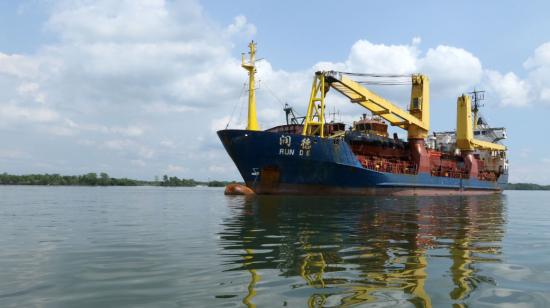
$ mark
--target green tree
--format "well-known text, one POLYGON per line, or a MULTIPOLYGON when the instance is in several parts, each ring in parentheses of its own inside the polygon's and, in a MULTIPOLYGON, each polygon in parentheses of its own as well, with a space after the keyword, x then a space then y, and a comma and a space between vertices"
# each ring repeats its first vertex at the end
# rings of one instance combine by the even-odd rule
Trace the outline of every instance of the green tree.
POLYGON ((104 172, 101 172, 100 174, 99 185, 106 186, 111 184, 111 182, 110 178, 108 174, 104 172))
POLYGON ((98 184, 98 180, 97 173, 89 173, 87 174, 82 176, 81 183, 81 184, 94 186, 98 184))

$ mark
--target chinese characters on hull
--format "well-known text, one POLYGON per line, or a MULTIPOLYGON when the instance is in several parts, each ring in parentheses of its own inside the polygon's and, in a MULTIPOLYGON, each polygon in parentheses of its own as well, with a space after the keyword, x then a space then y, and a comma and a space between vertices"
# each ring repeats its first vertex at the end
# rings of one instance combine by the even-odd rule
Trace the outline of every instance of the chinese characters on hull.
POLYGON ((304 156, 309 157, 311 153, 312 143, 310 138, 308 137, 303 138, 300 143, 300 149, 298 150, 292 148, 292 135, 281 135, 279 139, 279 143, 280 147, 279 150, 279 155, 286 156, 294 156, 297 152, 298 156, 304 156))

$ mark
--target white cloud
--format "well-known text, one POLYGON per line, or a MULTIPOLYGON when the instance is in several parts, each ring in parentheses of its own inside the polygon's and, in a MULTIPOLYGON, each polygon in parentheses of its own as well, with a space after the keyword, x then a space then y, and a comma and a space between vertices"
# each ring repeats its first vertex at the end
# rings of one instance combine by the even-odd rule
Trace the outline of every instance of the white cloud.
POLYGON ((230 119, 230 116, 221 116, 221 117, 211 120, 210 124, 210 128, 211 132, 216 132, 220 130, 224 129, 227 127, 236 129, 236 128, 240 129, 244 129, 246 127, 247 123, 246 124, 246 119, 242 119, 239 122, 237 118, 230 119))
POLYGON ((346 64, 348 71, 366 73, 380 73, 403 74, 410 74, 417 71, 417 68, 419 51, 416 45, 396 45, 374 44, 366 40, 358 40, 351 48, 346 64))
POLYGON ((227 28, 226 30, 229 35, 234 35, 239 34, 243 35, 247 37, 251 37, 256 34, 257 31, 255 25, 248 23, 246 17, 242 15, 241 15, 234 17, 234 23, 230 24, 227 28))
POLYGON ((444 91, 452 95, 458 96, 480 82, 483 72, 480 60, 469 52, 463 49, 449 46, 440 45, 435 48, 431 48, 427 51, 426 56, 418 60, 419 64, 419 71, 427 73, 435 90, 444 91))
POLYGON ((223 116, 223 117, 216 119, 212 120, 210 126, 211 131, 214 132, 219 131, 217 130, 225 129, 228 124, 230 120, 230 117, 228 116, 223 116))
POLYGON ((55 111, 44 107, 32 108, 27 107, 23 107, 13 104, 0 104, 0 121, 11 121, 20 123, 21 121, 28 122, 44 123, 49 122, 53 122, 59 119, 59 114, 55 111))
POLYGON ((78 132, 77 130, 64 126, 60 126, 54 125, 46 128, 46 132, 48 132, 54 135, 61 136, 73 136, 77 134, 78 132))
POLYGON ((171 164, 166 167, 165 172, 169 174, 180 173, 182 173, 187 169, 182 166, 178 165, 173 165, 171 164))
POLYGON ((146 146, 140 145, 137 148, 137 154, 142 158, 151 159, 155 154, 155 150, 146 146))
POLYGON ((540 98, 541 100, 546 102, 550 102, 550 88, 542 88, 540 92, 540 98))
POLYGON ((87 146, 92 146, 96 145, 96 141, 87 139, 79 139, 81 140, 77 140, 77 144, 87 146))
MULTIPOLYGON (((8 134, 9 125, 19 124, 21 134, 27 134, 34 144, 44 139, 42 134, 52 134, 50 146, 68 154, 87 146, 86 152, 64 165, 100 164, 106 162, 124 176, 138 165, 147 177, 163 170, 188 173, 195 177, 207 177, 209 172, 237 177, 235 168, 225 167, 228 159, 214 132, 225 127, 235 106, 230 127, 244 127, 246 123, 246 92, 241 90, 247 74, 240 66, 240 58, 233 56, 235 43, 239 42, 239 51, 245 50, 244 40, 254 36, 258 29, 243 16, 236 16, 230 25, 220 26, 206 16, 198 2, 193 0, 179 1, 148 0, 97 1, 53 2, 46 28, 57 39, 27 55, 11 55, 0 52, 0 130, 8 134)), ((458 95, 485 80, 506 106, 523 106, 531 100, 550 101, 550 43, 541 45, 525 63, 529 77, 523 79, 511 72, 505 74, 483 68, 479 59, 465 49, 443 45, 421 49, 421 38, 415 37, 407 44, 383 44, 364 39, 356 41, 341 61, 305 63, 306 69, 292 71, 279 69, 266 60, 258 62, 258 78, 257 107, 261 128, 267 128, 284 122, 283 104, 289 102, 301 115, 305 112, 313 71, 321 69, 360 72, 404 74, 422 72, 430 77, 433 94, 454 101, 458 95)), ((343 119, 354 120, 362 111, 331 91, 329 104, 341 111, 343 119)), ((400 102, 408 102, 409 87, 402 87, 396 90, 381 89, 383 95, 400 102)), ((56 158, 58 154, 43 157, 45 163, 56 158)), ((39 150, 29 146, 31 154, 39 150)))
POLYGON ((332 69, 344 71, 363 73, 402 74, 422 73, 427 74, 434 85, 431 91, 455 91, 451 94, 458 96, 461 92, 478 83, 481 79, 483 71, 480 60, 469 52, 463 49, 450 46, 440 45, 434 48, 430 48, 424 55, 418 47, 421 39, 415 36, 412 43, 407 45, 397 45, 375 44, 366 40, 359 40, 352 46, 347 60, 343 63, 320 62, 315 65, 315 69, 332 69))
POLYGON ((110 131, 124 135, 134 137, 139 136, 143 134, 144 130, 142 127, 133 126, 121 127, 115 127, 117 126, 110 128, 110 131))
POLYGON ((124 150, 134 145, 134 142, 126 139, 127 140, 109 140, 104 143, 103 146, 108 149, 119 150, 124 150))
POLYGON ((39 84, 32 82, 26 82, 28 83, 24 83, 20 84, 17 88, 17 92, 22 96, 25 97, 29 97, 33 100, 40 103, 44 103, 46 98, 46 96, 42 91, 41 93, 39 84))
POLYGON ((168 104, 166 103, 161 102, 157 102, 155 103, 148 104, 144 106, 143 105, 143 110, 148 113, 168 114, 173 113, 185 113, 195 111, 199 110, 198 109, 198 108, 190 106, 180 105, 182 106, 168 104))
POLYGON ((527 59, 524 63, 524 68, 528 70, 528 81, 532 86, 535 98, 547 104, 550 104, 550 42, 547 42, 536 48, 532 56, 527 59))
POLYGON ((36 76, 38 72, 38 66, 36 62, 32 59, 28 57, 21 55, 13 54, 15 55, 10 55, 0 52, 0 74, 10 75, 15 77, 22 78, 28 78, 36 76))
POLYGON ((541 45, 535 49, 533 56, 529 57, 524 63, 524 67, 527 69, 536 69, 550 64, 550 42, 548 42, 541 45))
POLYGON ((510 72, 504 75, 496 71, 490 70, 486 70, 488 90, 496 94, 499 98, 501 106, 511 106, 520 107, 528 105, 530 100, 529 97, 530 86, 527 81, 519 79, 514 73, 510 72))
POLYGON ((185 10, 177 10, 190 26, 188 29, 182 26, 171 12, 170 5, 165 1, 159 0, 134 1, 130 0, 114 1, 101 0, 97 1, 62 1, 56 4, 55 10, 48 22, 48 28, 62 35, 63 40, 79 42, 90 42, 134 41, 143 42, 145 37, 153 40, 158 38, 165 39, 173 39, 178 37, 192 35, 197 37, 200 33, 193 33, 189 30, 197 30, 196 17, 202 14, 201 9, 195 1, 185 1, 173 5, 172 9, 176 10, 178 5, 185 6, 185 10))
POLYGON ((505 74, 492 70, 486 70, 485 74, 486 84, 489 90, 497 94, 500 100, 502 106, 524 107, 529 105, 543 103, 550 104, 550 41, 537 47, 532 54, 523 64, 528 77, 522 78, 512 71, 505 74))

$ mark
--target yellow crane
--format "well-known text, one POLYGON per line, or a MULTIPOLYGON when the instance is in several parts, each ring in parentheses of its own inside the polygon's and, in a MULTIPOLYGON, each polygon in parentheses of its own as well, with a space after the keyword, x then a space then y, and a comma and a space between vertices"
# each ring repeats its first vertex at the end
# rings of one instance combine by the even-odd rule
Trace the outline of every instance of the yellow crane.
MULTIPOLYGON (((356 103, 371 111, 373 115, 379 116, 387 121, 390 125, 400 127, 408 132, 408 140, 419 144, 417 152, 422 152, 422 141, 427 137, 430 126, 430 104, 429 81, 427 76, 419 74, 410 75, 412 85, 409 109, 405 110, 397 105, 366 88, 358 82, 351 79, 348 75, 368 75, 366 74, 355 74, 333 71, 317 71, 315 75, 311 89, 311 93, 308 107, 304 122, 303 135, 318 135, 325 138, 324 126, 325 122, 325 97, 328 90, 332 88, 349 98, 352 103, 356 103)), ((472 119, 471 104, 471 98, 465 94, 458 98, 457 105, 457 117, 456 140, 457 148, 464 152, 471 151, 476 149, 496 151, 505 151, 506 147, 502 145, 485 141, 473 139, 473 129, 476 124, 472 119)), ((252 40, 249 45, 249 59, 246 63, 244 52, 242 56, 242 67, 248 71, 249 78, 248 119, 247 130, 260 130, 257 119, 255 92, 255 78, 256 68, 255 63, 256 43, 252 40)))
POLYGON ((351 102, 359 104, 387 121, 392 125, 407 130, 409 143, 411 148, 411 155, 419 173, 430 173, 430 162, 425 146, 425 142, 430 126, 430 111, 429 80, 426 75, 414 74, 410 76, 412 85, 410 102, 408 111, 369 90, 346 75, 366 75, 364 74, 354 74, 332 71, 316 72, 313 83, 307 112, 304 123, 303 135, 318 135, 322 138, 325 137, 324 130, 325 95, 331 87, 349 98, 351 102))
POLYGON ((429 81, 426 75, 411 75, 412 87, 409 111, 405 110, 386 99, 380 96, 348 77, 349 73, 338 72, 334 71, 325 71, 323 72, 316 72, 313 83, 307 113, 305 118, 303 135, 318 135, 325 138, 324 129, 324 122, 325 96, 329 88, 333 88, 345 96, 349 98, 351 102, 356 103, 371 111, 373 115, 377 115, 386 120, 392 125, 407 130, 408 134, 408 139, 422 139, 426 138, 430 127, 429 114, 429 81))
POLYGON ((472 116, 471 99, 469 95, 463 94, 457 100, 456 142, 457 148, 463 151, 472 151, 478 149, 496 151, 505 151, 506 147, 500 144, 474 139, 473 134, 473 125, 475 125, 472 116))
MULTIPOLYGON (((308 107, 304 123, 303 135, 318 135, 325 138, 324 125, 325 95, 331 87, 349 98, 352 103, 356 103, 371 111, 373 115, 377 115, 389 122, 391 126, 396 126, 408 131, 408 140, 417 140, 426 138, 430 127, 430 110, 429 80, 427 76, 419 74, 411 75, 412 86, 409 110, 405 110, 388 100, 378 95, 347 76, 353 74, 333 71, 322 71, 315 74, 308 107)), ((506 147, 502 145, 485 141, 473 139, 473 125, 471 106, 471 98, 465 94, 458 98, 457 107, 457 127, 456 131, 457 147, 463 151, 472 151, 476 149, 499 151, 505 151, 506 147)))

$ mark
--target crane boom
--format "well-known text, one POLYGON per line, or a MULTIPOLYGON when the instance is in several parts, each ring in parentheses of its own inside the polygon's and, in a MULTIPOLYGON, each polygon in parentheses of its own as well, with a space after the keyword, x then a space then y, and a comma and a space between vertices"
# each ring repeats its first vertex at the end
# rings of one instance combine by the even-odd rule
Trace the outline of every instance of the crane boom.
MULTIPOLYGON (((377 115, 388 121, 391 125, 399 127, 408 131, 408 139, 422 139, 426 137, 429 129, 429 81, 427 77, 423 75, 412 75, 412 84, 410 108, 410 112, 404 109, 364 87, 341 72, 331 71, 325 72, 317 72, 312 89, 308 111, 312 111, 324 109, 324 96, 329 87, 334 89, 350 99, 351 102, 356 103, 369 110, 375 115, 377 115)), ((304 134, 310 134, 314 131, 319 132, 322 130, 321 125, 321 117, 314 118, 316 112, 308 113, 305 121, 304 134)))

